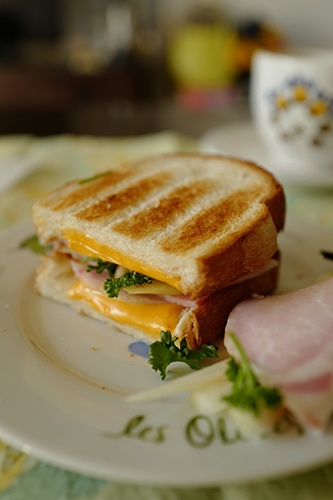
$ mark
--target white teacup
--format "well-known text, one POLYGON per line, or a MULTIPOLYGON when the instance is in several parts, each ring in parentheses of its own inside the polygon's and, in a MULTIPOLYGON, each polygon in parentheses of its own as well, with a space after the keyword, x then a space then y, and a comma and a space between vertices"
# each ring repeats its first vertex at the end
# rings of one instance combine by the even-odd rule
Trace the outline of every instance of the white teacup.
POLYGON ((333 49, 319 49, 299 48, 277 53, 265 51, 258 51, 254 56, 252 64, 250 98, 252 115, 255 124, 272 161, 284 168, 292 169, 296 173, 333 169, 333 49))

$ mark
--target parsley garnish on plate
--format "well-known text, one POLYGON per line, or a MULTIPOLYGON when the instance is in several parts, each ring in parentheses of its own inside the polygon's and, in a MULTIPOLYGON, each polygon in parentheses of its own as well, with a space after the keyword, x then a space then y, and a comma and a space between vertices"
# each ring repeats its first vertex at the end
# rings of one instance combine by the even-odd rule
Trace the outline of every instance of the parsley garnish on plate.
POLYGON ((226 372, 228 379, 233 383, 232 392, 222 399, 231 405, 251 412, 258 416, 260 412, 261 408, 265 407, 269 409, 279 406, 282 401, 281 393, 275 388, 262 386, 251 369, 250 364, 235 334, 231 333, 230 335, 240 355, 241 360, 239 366, 232 356, 229 361, 229 366, 226 372))
POLYGON ((135 285, 140 286, 145 283, 152 283, 152 278, 134 271, 130 271, 121 277, 122 278, 114 279, 116 278, 106 279, 104 283, 104 288, 109 298, 118 297, 119 293, 122 288, 130 287, 135 285))
POLYGON ((201 370, 200 361, 206 358, 217 358, 217 347, 211 344, 203 345, 199 350, 191 350, 188 348, 186 339, 184 338, 181 340, 178 348, 175 343, 179 339, 175 336, 172 336, 170 331, 161 331, 160 340, 153 342, 150 346, 149 353, 150 357, 148 362, 155 371, 160 371, 162 381, 166 378, 166 369, 170 363, 178 361, 185 363, 193 369, 201 370))
POLYGON ((30 236, 20 243, 20 248, 28 248, 34 252, 40 254, 45 253, 50 250, 52 249, 52 245, 44 245, 40 243, 36 234, 30 236))

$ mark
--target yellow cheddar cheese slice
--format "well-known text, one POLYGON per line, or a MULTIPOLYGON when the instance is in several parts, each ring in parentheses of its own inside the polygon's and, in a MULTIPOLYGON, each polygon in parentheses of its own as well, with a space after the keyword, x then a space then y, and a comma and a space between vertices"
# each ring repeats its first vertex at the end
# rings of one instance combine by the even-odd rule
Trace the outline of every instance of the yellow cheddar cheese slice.
POLYGON ((116 250, 106 245, 97 242, 92 238, 79 231, 70 229, 63 229, 69 248, 74 251, 82 255, 90 257, 97 257, 104 261, 112 262, 160 281, 167 283, 183 293, 180 277, 172 277, 157 268, 150 267, 145 265, 123 253, 116 250))
POLYGON ((150 336, 159 339, 161 331, 169 330, 171 333, 175 330, 184 307, 180 305, 169 303, 156 304, 127 302, 119 300, 118 298, 109 298, 103 293, 93 289, 86 285, 82 281, 78 281, 67 293, 67 298, 78 300, 88 305, 100 313, 122 324, 134 327, 138 330, 145 332, 150 336))

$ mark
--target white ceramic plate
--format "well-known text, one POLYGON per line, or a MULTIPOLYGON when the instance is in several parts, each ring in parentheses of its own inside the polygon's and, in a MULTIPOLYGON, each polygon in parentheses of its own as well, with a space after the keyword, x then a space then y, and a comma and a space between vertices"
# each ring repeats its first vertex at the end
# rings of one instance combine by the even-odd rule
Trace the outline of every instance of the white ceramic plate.
POLYGON ((273 173, 277 178, 283 182, 297 185, 319 187, 331 187, 333 184, 333 167, 324 171, 312 171, 294 172, 280 164, 275 162, 269 155, 262 143, 256 129, 250 121, 244 121, 227 124, 208 130, 201 138, 199 142, 199 147, 202 152, 208 154, 222 154, 239 157, 245 160, 252 161, 262 166, 273 173))
MULTIPOLYGON (((323 437, 291 434, 247 442, 225 443, 221 419, 200 416, 189 404, 185 393, 164 400, 147 403, 125 403, 124 395, 164 384, 141 355, 131 355, 129 347, 134 340, 95 321, 76 314, 70 308, 39 297, 33 290, 34 269, 40 258, 28 250, 19 248, 19 243, 34 231, 30 225, 12 230, 0 239, 0 302, 1 318, 0 343, 0 437, 14 447, 54 465, 91 476, 141 483, 181 486, 215 485, 225 483, 259 480, 289 474, 319 465, 333 459, 333 428, 329 429, 323 437)), ((333 269, 333 262, 322 259, 318 249, 333 250, 333 235, 322 230, 307 227, 298 222, 290 222, 280 241, 283 254, 281 289, 293 289, 307 285, 333 269)))

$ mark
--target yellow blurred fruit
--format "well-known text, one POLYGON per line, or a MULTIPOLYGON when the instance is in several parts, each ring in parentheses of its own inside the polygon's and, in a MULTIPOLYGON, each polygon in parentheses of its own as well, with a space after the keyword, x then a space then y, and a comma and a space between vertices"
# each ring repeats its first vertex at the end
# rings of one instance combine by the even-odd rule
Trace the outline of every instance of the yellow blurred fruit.
POLYGON ((175 81, 180 88, 197 89, 217 88, 229 83, 233 80, 236 72, 234 55, 237 42, 237 34, 230 28, 217 23, 213 24, 194 23, 185 25, 175 34, 170 43, 168 53, 168 63, 169 69, 175 81))

